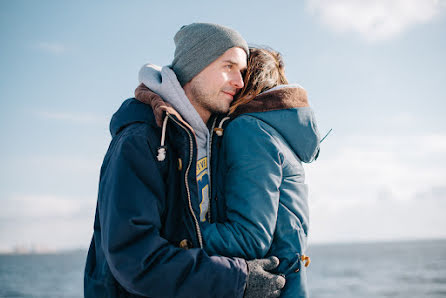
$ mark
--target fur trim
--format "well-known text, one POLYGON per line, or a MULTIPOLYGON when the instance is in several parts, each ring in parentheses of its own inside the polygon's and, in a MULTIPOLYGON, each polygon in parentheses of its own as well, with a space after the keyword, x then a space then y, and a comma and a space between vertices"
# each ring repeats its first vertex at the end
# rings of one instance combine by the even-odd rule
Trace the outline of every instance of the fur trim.
POLYGON ((276 90, 264 93, 259 94, 256 98, 246 104, 239 106, 234 112, 231 116, 234 117, 247 113, 262 112, 285 109, 294 108, 307 107, 309 106, 306 89, 300 88, 281 88, 276 90))
POLYGON ((187 127, 194 133, 195 133, 191 126, 186 122, 185 122, 181 116, 170 104, 166 102, 158 95, 141 83, 135 90, 135 98, 139 101, 151 106, 158 126, 161 127, 163 122, 164 117, 164 113, 167 113, 173 115, 182 123, 187 127))

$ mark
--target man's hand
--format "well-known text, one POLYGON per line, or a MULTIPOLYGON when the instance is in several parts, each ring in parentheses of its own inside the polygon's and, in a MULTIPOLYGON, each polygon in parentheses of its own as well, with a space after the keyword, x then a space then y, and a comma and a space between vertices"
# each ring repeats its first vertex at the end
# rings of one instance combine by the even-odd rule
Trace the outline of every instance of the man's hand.
POLYGON ((263 297, 261 298, 279 297, 281 293, 281 289, 285 286, 285 278, 280 275, 276 275, 268 272, 278 267, 279 263, 279 259, 273 256, 267 259, 258 259, 247 261, 248 269, 249 271, 248 280, 244 296, 246 298, 252 298, 263 297))

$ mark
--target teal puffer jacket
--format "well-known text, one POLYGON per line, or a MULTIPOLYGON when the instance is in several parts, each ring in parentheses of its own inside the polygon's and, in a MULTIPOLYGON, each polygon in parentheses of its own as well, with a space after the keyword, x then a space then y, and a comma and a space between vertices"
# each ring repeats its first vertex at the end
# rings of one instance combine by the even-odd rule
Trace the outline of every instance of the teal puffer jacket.
POLYGON ((258 96, 252 101, 236 111, 235 117, 225 128, 218 155, 218 168, 215 179, 216 197, 212 201, 213 223, 203 223, 203 238, 205 242, 205 250, 210 254, 242 257, 246 259, 262 258, 266 256, 278 256, 281 262, 278 271, 286 275, 287 283, 280 297, 309 297, 306 282, 306 269, 301 258, 305 253, 307 242, 309 222, 308 193, 302 162, 311 162, 318 157, 320 138, 313 113, 308 104, 306 93, 302 88, 290 86, 281 86, 258 96))

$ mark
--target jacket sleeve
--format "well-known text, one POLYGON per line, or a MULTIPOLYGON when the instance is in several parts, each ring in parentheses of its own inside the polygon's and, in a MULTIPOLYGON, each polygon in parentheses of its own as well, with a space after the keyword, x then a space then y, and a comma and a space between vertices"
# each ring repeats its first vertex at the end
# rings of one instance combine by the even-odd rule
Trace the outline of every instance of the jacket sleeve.
POLYGON ((271 245, 276 225, 279 200, 279 189, 282 178, 282 158, 273 136, 268 132, 266 124, 252 117, 240 117, 231 122, 226 129, 221 150, 225 165, 223 169, 217 169, 225 171, 223 183, 223 194, 226 201, 226 215, 227 221, 223 223, 203 224, 203 235, 206 251, 210 254, 217 254, 231 256, 238 256, 247 259, 261 258, 265 256, 271 245))
POLYGON ((162 211, 164 207, 165 185, 147 141, 147 137, 137 136, 126 136, 124 130, 116 143, 110 147, 109 156, 102 169, 99 196, 99 216, 101 227, 101 241, 107 262, 114 277, 130 293, 152 297, 242 297, 247 277, 246 262, 241 259, 216 256, 212 258, 201 249, 181 249, 171 244, 160 235, 162 211))

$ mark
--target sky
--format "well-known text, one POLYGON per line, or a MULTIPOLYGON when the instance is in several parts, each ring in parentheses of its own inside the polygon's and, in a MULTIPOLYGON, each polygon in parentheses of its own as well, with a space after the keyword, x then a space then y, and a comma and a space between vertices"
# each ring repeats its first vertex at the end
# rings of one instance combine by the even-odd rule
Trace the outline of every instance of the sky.
POLYGON ((322 143, 320 156, 316 162, 305 166, 310 192, 310 243, 387 241, 446 237, 446 121, 443 114, 446 109, 446 0, 359 0, 211 1, 12 1, 0 0, 0 133, 2 138, 0 154, 0 253, 24 247, 42 250, 88 248, 92 234, 100 166, 111 139, 108 129, 110 118, 126 98, 132 97, 139 69, 145 63, 168 65, 172 61, 174 50, 173 36, 182 25, 198 22, 213 22, 237 29, 251 45, 268 46, 282 53, 289 81, 303 86, 307 90, 322 136, 331 128, 332 132, 322 143))

